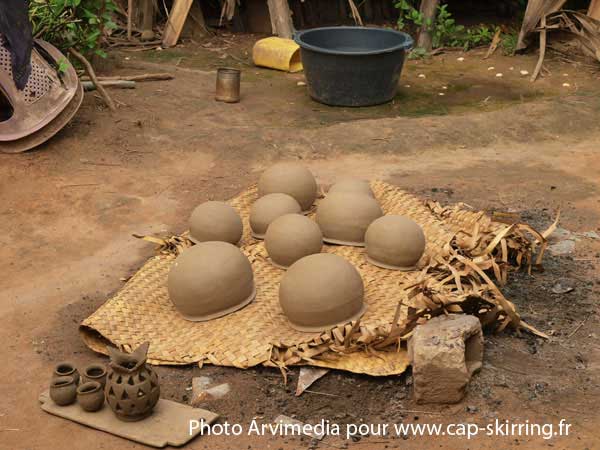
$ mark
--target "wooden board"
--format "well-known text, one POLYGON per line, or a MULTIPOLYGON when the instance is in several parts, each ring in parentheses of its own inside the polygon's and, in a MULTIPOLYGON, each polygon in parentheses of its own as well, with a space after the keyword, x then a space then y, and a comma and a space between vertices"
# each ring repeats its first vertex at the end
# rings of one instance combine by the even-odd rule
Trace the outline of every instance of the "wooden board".
POLYGON ((91 413, 85 411, 76 403, 62 407, 55 404, 49 397, 48 390, 39 395, 42 410, 54 415, 121 437, 146 445, 159 448, 169 445, 178 447, 184 445, 202 432, 199 427, 190 433, 189 426, 191 420, 203 420, 207 424, 212 424, 218 419, 219 415, 203 409, 195 408, 168 400, 160 399, 155 408, 152 415, 145 419, 138 422, 125 422, 118 419, 106 403, 100 411, 91 413))
POLYGON ((176 45, 178 41, 184 26, 191 7, 194 0, 175 0, 171 9, 164 33, 162 43, 163 47, 172 47, 176 45))

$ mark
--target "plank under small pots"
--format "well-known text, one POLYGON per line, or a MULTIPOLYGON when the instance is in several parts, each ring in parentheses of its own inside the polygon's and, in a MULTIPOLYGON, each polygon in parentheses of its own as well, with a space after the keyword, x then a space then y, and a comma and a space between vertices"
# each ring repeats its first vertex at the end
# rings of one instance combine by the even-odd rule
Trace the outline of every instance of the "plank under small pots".
POLYGON ((74 403, 77 397, 77 385, 73 376, 60 376, 52 379, 50 385, 49 394, 54 403, 60 406, 66 406, 74 403))
POLYGON ((80 375, 74 364, 68 361, 64 361, 55 365, 52 377, 54 378, 68 376, 72 376, 76 385, 78 384, 80 379, 80 375))
POLYGON ((104 392, 101 384, 96 381, 90 381, 82 384, 77 388, 77 400, 82 409, 88 412, 95 412, 101 409, 105 400, 104 392))
POLYGON ((83 370, 81 375, 81 379, 82 383, 94 381, 100 383, 103 389, 106 383, 107 371, 105 364, 93 363, 86 366, 83 370))
POLYGON ((149 343, 144 343, 131 353, 125 353, 110 347, 108 349, 111 359, 108 369, 106 385, 104 390, 107 403, 120 420, 133 422, 141 420, 149 416, 159 399, 160 394, 159 379, 153 369, 146 364, 149 343))

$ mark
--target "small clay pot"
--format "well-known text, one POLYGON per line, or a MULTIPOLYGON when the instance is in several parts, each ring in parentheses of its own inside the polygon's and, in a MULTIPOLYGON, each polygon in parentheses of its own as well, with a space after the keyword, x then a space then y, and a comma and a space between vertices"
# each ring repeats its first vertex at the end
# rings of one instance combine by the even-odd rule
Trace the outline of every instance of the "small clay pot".
POLYGON ((307 217, 299 214, 286 214, 274 220, 269 226, 265 238, 265 247, 271 259, 272 264, 278 267, 286 269, 295 262, 304 257, 313 254, 320 253, 322 248, 323 243, 321 230, 315 222, 307 217))
POLYGON ((321 253, 304 257, 293 264, 288 270, 280 282, 279 297, 280 304, 292 327, 300 331, 313 332, 330 330, 336 325, 346 323, 357 319, 364 313, 366 308, 363 302, 364 292, 364 287, 362 279, 355 267, 342 257, 331 253, 321 253))
POLYGON ((272 166, 264 172, 259 181, 258 186, 258 191, 259 197, 272 193, 284 193, 289 195, 296 199, 300 205, 303 212, 308 212, 311 208, 317 196, 317 184, 313 175, 307 168, 300 164, 292 162, 282 162, 272 166))
POLYGON ((105 386, 107 373, 106 366, 102 364, 93 363, 86 366, 83 370, 81 379, 83 383, 95 381, 101 384, 102 388, 105 386))
POLYGON ((235 245, 241 240, 243 232, 243 223, 237 211, 232 207, 226 203, 214 201, 210 201, 202 204, 195 208, 191 215, 189 224, 190 232, 189 239, 196 244, 203 242, 212 241, 221 241, 230 243, 235 245))
POLYGON ((90 381, 82 384, 77 388, 77 400, 82 409, 88 412, 94 412, 100 410, 104 404, 105 396, 102 385, 96 381, 90 381))
POLYGON ((246 256, 234 245, 223 242, 203 242, 183 251, 174 262, 169 274, 167 285, 170 299, 180 314, 186 319, 192 321, 205 321, 226 315, 244 307, 252 301, 256 294, 252 267, 246 256))
POLYGON ((365 180, 354 178, 347 178, 339 181, 332 185, 328 190, 328 194, 339 193, 345 193, 364 194, 369 196, 374 197, 374 195, 371 189, 369 182, 365 180))
POLYGON ((366 230, 374 220, 382 216, 383 212, 376 200, 368 195, 339 192, 330 194, 318 204, 316 220, 323 233, 323 240, 329 243, 354 246, 364 246, 364 238, 366 230))
POLYGON ((80 375, 78 371, 73 363, 67 361, 63 361, 55 365, 53 372, 53 378, 69 376, 73 377, 74 381, 76 385, 80 382, 80 375))
POLYGON ((368 227, 365 237, 367 256, 368 261, 377 266, 393 270, 410 271, 416 269, 416 265, 425 251, 426 241, 422 228, 415 222, 409 218, 397 215, 387 215, 376 220, 368 227))
POLYGON ((264 239, 265 235, 270 224, 277 218, 286 214, 301 213, 302 210, 298 202, 291 195, 280 193, 272 193, 258 199, 252 206, 249 219, 252 232, 252 236, 258 239, 264 239))
POLYGON ((52 379, 50 385, 49 394, 54 403, 60 406, 66 406, 75 402, 77 395, 77 385, 73 376, 60 376, 52 379))

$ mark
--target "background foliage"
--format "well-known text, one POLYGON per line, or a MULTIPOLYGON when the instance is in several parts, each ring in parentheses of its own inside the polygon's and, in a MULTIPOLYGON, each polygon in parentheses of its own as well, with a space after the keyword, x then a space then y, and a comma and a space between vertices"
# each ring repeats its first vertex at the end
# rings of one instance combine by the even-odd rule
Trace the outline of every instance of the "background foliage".
POLYGON ((116 9, 115 3, 111 0, 30 0, 29 13, 33 28, 34 36, 44 39, 66 52, 71 47, 89 56, 95 54, 101 56, 106 56, 102 48, 102 38, 104 31, 114 29, 116 26, 112 18, 113 13, 116 9))

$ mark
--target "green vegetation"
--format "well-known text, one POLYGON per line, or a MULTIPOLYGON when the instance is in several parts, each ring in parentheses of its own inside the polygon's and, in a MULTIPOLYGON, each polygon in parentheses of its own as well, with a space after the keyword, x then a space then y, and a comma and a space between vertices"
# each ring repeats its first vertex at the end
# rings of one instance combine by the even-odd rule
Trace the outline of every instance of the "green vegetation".
POLYGON ((117 27, 112 19, 112 14, 117 9, 113 0, 31 0, 29 8, 30 19, 32 23, 34 36, 44 39, 64 51, 73 48, 89 56, 94 54, 105 57, 105 53, 102 49, 102 38, 104 31, 117 27))
MULTIPOLYGON (((486 25, 467 28, 462 25, 457 24, 451 13, 447 9, 448 4, 442 4, 438 6, 437 17, 433 25, 429 19, 425 24, 432 31, 432 43, 434 48, 445 47, 461 47, 467 50, 474 47, 482 45, 486 45, 490 43, 497 29, 486 25)), ((402 30, 409 26, 421 27, 424 23, 424 17, 416 7, 418 2, 417 0, 396 0, 395 7, 400 10, 400 15, 398 21, 398 29, 402 30)))

